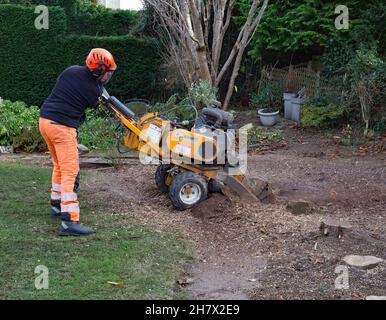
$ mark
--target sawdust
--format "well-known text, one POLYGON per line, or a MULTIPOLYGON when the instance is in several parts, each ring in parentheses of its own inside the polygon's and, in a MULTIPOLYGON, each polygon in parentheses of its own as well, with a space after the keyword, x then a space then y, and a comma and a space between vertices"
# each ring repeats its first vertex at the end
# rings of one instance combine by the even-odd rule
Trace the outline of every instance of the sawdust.
POLYGON ((270 181, 279 198, 275 204, 264 205, 233 200, 220 194, 215 194, 192 209, 180 212, 173 208, 168 197, 157 189, 154 182, 155 167, 135 164, 110 172, 101 171, 87 177, 83 182, 81 192, 91 194, 94 200, 92 205, 108 207, 114 214, 134 217, 158 230, 177 230, 191 240, 194 246, 196 262, 187 269, 194 282, 185 288, 193 298, 224 299, 263 299, 267 298, 284 299, 351 299, 352 292, 359 292, 363 295, 384 293, 386 268, 382 265, 374 269, 372 275, 365 276, 357 271, 350 271, 351 290, 343 292, 334 290, 335 269, 341 262, 341 258, 348 254, 374 255, 385 259, 386 227, 384 222, 386 217, 386 173, 383 160, 370 158, 323 160, 307 157, 299 157, 294 153, 281 153, 249 158, 251 171, 270 181), (341 239, 319 236, 320 221, 327 217, 346 219, 353 227, 353 232, 346 235, 341 239), (294 215, 286 209, 287 201, 300 199, 313 202, 318 209, 313 213, 305 215, 294 215))
POLYGON ((191 212, 194 217, 204 219, 212 219, 220 217, 224 217, 233 211, 234 203, 227 197, 219 193, 211 194, 207 200, 200 203, 191 209, 191 212))

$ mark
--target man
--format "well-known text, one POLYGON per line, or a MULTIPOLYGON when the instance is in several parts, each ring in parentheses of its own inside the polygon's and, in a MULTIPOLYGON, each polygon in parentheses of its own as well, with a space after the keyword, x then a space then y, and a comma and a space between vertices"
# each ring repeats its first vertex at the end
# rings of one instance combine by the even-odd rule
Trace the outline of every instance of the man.
POLYGON ((79 184, 79 164, 77 144, 77 130, 85 118, 85 109, 89 107, 96 107, 104 85, 110 80, 117 67, 112 54, 106 50, 97 48, 91 50, 86 61, 86 66, 72 66, 66 69, 59 77, 51 94, 45 101, 40 109, 39 129, 47 145, 52 158, 53 166, 51 198, 51 217, 61 217, 62 221, 59 230, 59 235, 71 235, 76 236, 92 234, 93 230, 79 223, 79 203, 77 199, 77 191, 79 184))

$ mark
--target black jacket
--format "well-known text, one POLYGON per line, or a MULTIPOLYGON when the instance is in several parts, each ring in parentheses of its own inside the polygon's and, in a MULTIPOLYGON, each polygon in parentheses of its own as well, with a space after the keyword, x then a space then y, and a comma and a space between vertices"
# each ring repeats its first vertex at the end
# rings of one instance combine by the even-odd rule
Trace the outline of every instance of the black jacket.
POLYGON ((78 66, 71 66, 64 71, 58 78, 55 86, 50 95, 45 101, 41 107, 40 112, 40 116, 42 117, 70 127, 77 128, 82 124, 85 118, 85 109, 89 107, 93 108, 97 106, 98 102, 98 99, 102 93, 102 87, 97 80, 86 67, 78 66))

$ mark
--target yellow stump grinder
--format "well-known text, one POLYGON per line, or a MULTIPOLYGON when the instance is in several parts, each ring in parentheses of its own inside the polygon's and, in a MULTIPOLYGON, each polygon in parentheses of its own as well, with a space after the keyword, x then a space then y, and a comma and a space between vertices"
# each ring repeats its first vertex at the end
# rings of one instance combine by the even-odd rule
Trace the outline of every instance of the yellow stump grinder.
POLYGON ((119 119, 120 123, 125 128, 124 143, 128 148, 138 150, 143 159, 155 159, 159 165, 155 174, 156 184, 162 192, 168 193, 172 204, 179 210, 187 209, 206 199, 211 192, 232 191, 245 201, 269 202, 274 198, 267 183, 259 179, 248 177, 240 162, 235 149, 239 142, 233 123, 233 115, 218 108, 210 107, 204 108, 199 116, 197 115, 193 125, 187 121, 172 121, 164 119, 156 112, 137 115, 126 105, 109 95, 105 89, 99 101, 110 113, 119 119))

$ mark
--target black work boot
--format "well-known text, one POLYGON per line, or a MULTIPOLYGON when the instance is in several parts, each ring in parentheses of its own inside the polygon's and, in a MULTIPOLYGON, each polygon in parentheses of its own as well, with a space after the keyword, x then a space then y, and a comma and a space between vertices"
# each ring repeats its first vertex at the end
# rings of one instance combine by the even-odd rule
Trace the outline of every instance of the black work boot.
POLYGON ((62 236, 79 236, 92 234, 94 232, 92 229, 85 226, 78 222, 62 221, 59 230, 59 235, 62 236))
POLYGON ((61 217, 61 211, 60 200, 58 201, 51 200, 51 208, 50 215, 52 219, 56 219, 61 217))

